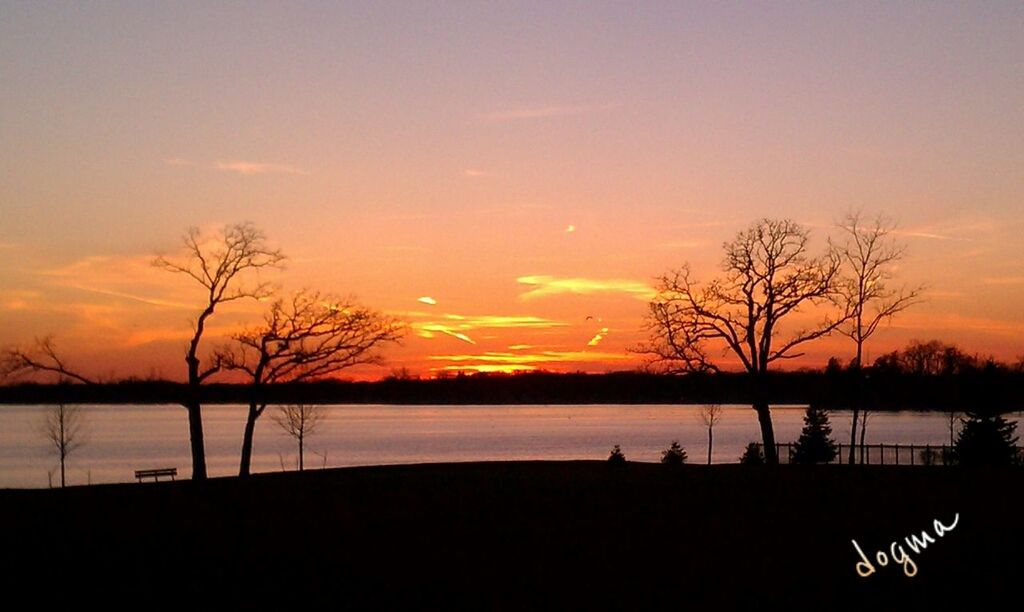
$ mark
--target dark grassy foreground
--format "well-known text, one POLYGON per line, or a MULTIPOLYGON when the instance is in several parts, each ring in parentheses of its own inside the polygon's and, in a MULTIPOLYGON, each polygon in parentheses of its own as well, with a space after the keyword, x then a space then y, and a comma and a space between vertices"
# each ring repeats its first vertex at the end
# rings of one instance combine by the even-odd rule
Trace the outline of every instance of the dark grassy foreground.
POLYGON ((104 604, 136 601, 141 606, 185 600, 195 609, 226 602, 229 608, 260 606, 279 601, 322 604, 329 609, 398 607, 500 609, 574 608, 623 609, 757 609, 782 601, 815 609, 892 609, 901 601, 947 610, 952 601, 976 599, 1020 603, 1024 581, 1023 470, 977 471, 950 468, 833 466, 764 468, 687 466, 677 469, 645 463, 615 467, 602 462, 516 462, 355 468, 191 482, 80 487, 63 490, 0 490, 0 512, 4 533, 2 558, 5 601, 24 591, 30 601, 89 600, 104 604), (866 579, 856 576, 852 538, 870 555, 915 532, 931 531, 934 518, 950 524, 956 512, 961 516, 957 528, 917 555, 918 575, 908 579, 893 562, 866 579))

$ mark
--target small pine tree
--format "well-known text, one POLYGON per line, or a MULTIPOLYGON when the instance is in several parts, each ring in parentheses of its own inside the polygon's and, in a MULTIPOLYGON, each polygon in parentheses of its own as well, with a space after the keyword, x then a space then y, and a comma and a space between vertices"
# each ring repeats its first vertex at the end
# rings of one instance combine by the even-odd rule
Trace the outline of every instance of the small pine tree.
POLYGON ((796 443, 792 462, 802 464, 827 463, 835 459, 837 452, 837 446, 832 437, 832 430, 829 423, 828 414, 823 408, 808 407, 804 419, 805 424, 799 439, 796 443))
POLYGON ((1012 465, 1019 462, 1019 453, 1016 447, 1018 439, 1014 434, 1017 422, 1008 421, 998 414, 975 411, 966 411, 967 419, 960 419, 963 425, 953 450, 954 458, 962 465, 1012 465))
POLYGON ((749 442, 745 449, 744 453, 739 460, 742 465, 763 465, 765 461, 764 455, 760 443, 756 442, 749 442))
POLYGON ((673 441, 668 449, 662 452, 662 456, 661 463, 668 465, 681 465, 687 461, 687 452, 680 446, 679 441, 673 441))
POLYGON ((625 456, 620 447, 617 443, 613 448, 610 455, 607 460, 611 464, 625 464, 626 460, 625 456))

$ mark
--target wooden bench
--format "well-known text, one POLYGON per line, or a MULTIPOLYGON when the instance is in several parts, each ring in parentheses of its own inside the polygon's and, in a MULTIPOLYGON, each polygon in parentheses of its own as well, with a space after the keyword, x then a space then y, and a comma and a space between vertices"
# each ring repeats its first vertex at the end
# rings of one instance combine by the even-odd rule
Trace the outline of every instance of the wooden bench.
POLYGON ((159 481, 160 477, 170 477, 173 481, 177 473, 177 468, 162 468, 158 469, 135 470, 135 476, 140 483, 143 478, 152 478, 156 481, 159 481))

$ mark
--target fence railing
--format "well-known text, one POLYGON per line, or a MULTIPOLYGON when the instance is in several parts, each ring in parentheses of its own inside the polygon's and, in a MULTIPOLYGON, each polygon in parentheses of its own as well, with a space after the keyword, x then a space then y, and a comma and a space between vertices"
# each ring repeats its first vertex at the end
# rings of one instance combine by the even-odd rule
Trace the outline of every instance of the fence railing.
MULTIPOLYGON (((879 444, 854 445, 855 464, 885 465, 948 465, 952 463, 952 449, 949 445, 913 444, 879 444)), ((795 449, 795 443, 777 443, 776 446, 780 463, 790 463, 795 449)), ((838 444, 838 452, 834 460, 828 463, 839 464, 848 463, 850 444, 838 444)))

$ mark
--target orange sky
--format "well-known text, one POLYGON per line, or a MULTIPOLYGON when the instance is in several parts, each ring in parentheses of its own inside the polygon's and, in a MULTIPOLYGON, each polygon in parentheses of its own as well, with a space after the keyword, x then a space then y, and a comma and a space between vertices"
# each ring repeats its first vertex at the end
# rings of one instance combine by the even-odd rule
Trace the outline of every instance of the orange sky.
MULTIPOLYGON (((202 296, 198 288, 148 265, 155 252, 174 252, 184 229, 251 220, 290 257, 286 269, 272 276, 285 293, 304 286, 349 295, 411 324, 403 346, 386 350, 387 365, 351 373, 374 378, 401 367, 422 375, 447 370, 531 369, 601 371, 634 368, 641 360, 626 350, 643 340, 642 319, 655 277, 688 261, 701 279, 717 274, 722 244, 759 216, 790 217, 809 226, 819 250, 839 215, 852 207, 895 217, 908 254, 895 273, 898 281, 928 284, 927 300, 882 329, 868 347, 869 359, 915 338, 937 338, 1009 361, 1024 353, 1024 207, 1024 79, 1021 5, 988 3, 983 7, 655 6, 633 11, 614 3, 466 4, 420 7, 284 5, 100 6, 33 3, 0 7, 0 344, 24 344, 49 333, 77 368, 96 375, 184 377, 183 346, 202 296)), ((236 304, 215 315, 210 340, 258 320, 260 304, 236 304)), ((838 336, 815 344, 791 367, 821 367, 829 355, 852 356, 850 342, 838 336)))

